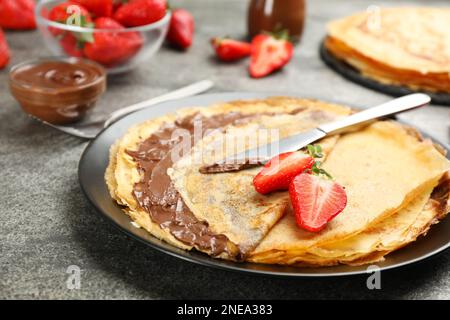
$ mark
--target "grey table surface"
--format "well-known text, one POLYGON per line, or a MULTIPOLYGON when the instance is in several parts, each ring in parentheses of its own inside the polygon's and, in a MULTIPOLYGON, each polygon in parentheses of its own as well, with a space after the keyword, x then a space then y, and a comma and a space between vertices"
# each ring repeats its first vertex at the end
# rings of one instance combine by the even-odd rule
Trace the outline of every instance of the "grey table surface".
MULTIPOLYGON (((87 142, 65 135, 28 118, 10 95, 7 86, 8 69, 4 69, 0 76, 0 298, 79 299, 157 299, 178 298, 183 299, 206 298, 236 299, 259 298, 265 299, 320 298, 413 298, 450 298, 450 251, 446 252, 426 262, 399 270, 382 273, 382 290, 367 290, 365 276, 318 279, 285 279, 246 275, 203 267, 168 256, 127 237, 98 215, 83 196, 77 178, 77 164, 87 142), (66 285, 67 269, 71 264, 81 267, 81 289, 69 290, 66 285)), ((163 47, 153 59, 133 72, 108 79, 109 88, 96 109, 97 114, 108 112, 201 79, 212 79, 216 85, 213 92, 236 91, 263 91, 296 92, 306 96, 342 102, 355 106, 366 107, 385 101, 389 97, 349 82, 327 68, 318 56, 318 45, 325 32, 325 25, 328 20, 365 9, 370 5, 418 4, 429 5, 449 5, 444 1, 371 1, 363 0, 329 1, 319 0, 309 1, 305 34, 300 45, 296 46, 293 61, 281 72, 260 80, 249 79, 245 60, 228 66, 215 61, 208 41, 210 37, 218 35, 245 36, 246 1, 232 0, 191 0, 171 2, 189 8, 196 18, 197 28, 195 43, 188 52, 182 53, 163 47)), ((430 106, 401 116, 418 127, 433 134, 445 142, 449 143, 449 107, 430 106)), ((7 32, 7 38, 13 53, 12 65, 30 58, 49 55, 40 38, 38 31, 30 32, 7 32)))

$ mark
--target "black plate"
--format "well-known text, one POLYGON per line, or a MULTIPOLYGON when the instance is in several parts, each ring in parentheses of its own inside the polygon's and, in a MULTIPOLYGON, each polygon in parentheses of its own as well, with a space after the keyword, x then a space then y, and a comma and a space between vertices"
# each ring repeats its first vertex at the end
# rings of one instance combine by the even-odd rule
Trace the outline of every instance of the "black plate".
MULTIPOLYGON (((206 106, 216 103, 240 99, 265 98, 275 94, 263 93, 235 93, 207 94, 160 104, 132 114, 122 119, 100 133, 97 138, 90 143, 85 150, 80 160, 79 167, 79 179, 82 189, 87 197, 97 210, 121 230, 136 239, 154 248, 166 253, 185 260, 212 267, 231 270, 258 274, 299 277, 352 275, 366 273, 367 266, 360 266, 356 267, 344 266, 313 268, 302 268, 246 263, 237 263, 214 259, 205 254, 194 251, 184 251, 155 238, 144 230, 133 227, 129 218, 111 198, 104 180, 104 174, 109 161, 108 156, 110 146, 118 139, 123 136, 130 127, 147 119, 155 118, 183 107, 198 106, 206 106)), ((433 226, 427 236, 421 238, 412 245, 388 255, 385 261, 378 264, 381 269, 391 269, 416 262, 437 254, 450 246, 450 219, 446 219, 439 224, 433 226)))
MULTIPOLYGON (((406 87, 384 84, 373 79, 367 77, 363 75, 356 69, 345 62, 337 58, 327 50, 323 40, 320 46, 320 56, 325 63, 334 70, 346 78, 356 83, 377 91, 393 96, 402 96, 407 94, 419 92, 419 91, 415 91, 406 87)), ((436 93, 424 91, 420 91, 421 92, 425 93, 431 97, 433 104, 450 105, 450 94, 442 93, 436 93)))

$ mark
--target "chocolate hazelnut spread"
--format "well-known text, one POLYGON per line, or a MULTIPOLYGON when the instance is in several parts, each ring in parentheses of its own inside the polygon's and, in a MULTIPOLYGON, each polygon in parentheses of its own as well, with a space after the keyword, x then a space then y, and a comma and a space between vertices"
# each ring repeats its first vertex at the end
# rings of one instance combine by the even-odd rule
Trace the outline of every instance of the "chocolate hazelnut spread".
POLYGON ((78 120, 85 115, 86 111, 92 108, 98 98, 106 90, 106 78, 104 69, 95 63, 87 60, 72 58, 65 58, 63 59, 45 59, 28 62, 18 65, 11 70, 10 77, 10 89, 13 95, 20 103, 23 109, 30 114, 49 122, 57 124, 72 122, 78 120))
POLYGON ((210 165, 206 165, 199 168, 199 172, 205 174, 222 173, 239 171, 255 167, 260 166, 266 161, 262 160, 252 160, 248 159, 250 160, 246 160, 243 162, 239 163, 215 163, 210 165))
MULTIPOLYGON (((213 233, 207 222, 198 220, 185 203, 166 171, 173 166, 172 153, 177 145, 183 142, 181 135, 174 135, 175 130, 182 130, 190 134, 190 145, 194 145, 194 126, 197 121, 201 122, 201 136, 215 129, 221 129, 229 125, 235 125, 244 124, 251 120, 264 115, 273 116, 281 113, 263 112, 255 114, 245 114, 237 112, 225 113, 208 117, 198 113, 179 119, 172 123, 166 123, 146 139, 139 144, 137 150, 127 150, 127 154, 131 156, 136 163, 142 177, 140 181, 134 185, 133 194, 138 203, 150 216, 151 220, 170 232, 175 238, 184 243, 209 252, 215 256, 226 253, 231 257, 240 258, 240 252, 238 247, 228 239, 226 235, 213 233)), ((298 108, 284 114, 294 115, 302 111, 306 108, 298 108)), ((244 169, 239 166, 239 170, 244 169)))
POLYGON ((185 203, 176 189, 167 173, 167 169, 173 165, 171 151, 182 140, 174 135, 175 130, 188 130, 193 143, 194 121, 201 121, 203 134, 208 130, 222 128, 228 125, 242 123, 255 116, 233 112, 227 114, 223 114, 207 117, 200 114, 196 114, 178 120, 173 123, 166 123, 139 145, 137 151, 126 151, 135 161, 142 175, 141 181, 135 184, 133 192, 135 198, 141 207, 149 213, 152 221, 169 230, 174 237, 182 242, 210 252, 216 256, 225 252, 233 256, 231 248, 235 247, 224 234, 215 234, 209 227, 207 222, 198 220, 185 203))
POLYGON ((302 34, 304 25, 305 13, 305 0, 251 0, 248 12, 248 31, 250 36, 252 37, 264 31, 269 32, 273 32, 285 29, 289 31, 289 35, 294 41, 298 41, 302 34))

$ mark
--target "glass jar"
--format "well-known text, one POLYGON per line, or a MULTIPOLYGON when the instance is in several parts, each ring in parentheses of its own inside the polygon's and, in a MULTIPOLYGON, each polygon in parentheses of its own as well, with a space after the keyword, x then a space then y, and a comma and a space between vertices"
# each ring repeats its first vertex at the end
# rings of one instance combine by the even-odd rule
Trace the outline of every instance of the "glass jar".
POLYGON ((251 38, 252 37, 264 31, 271 32, 279 31, 285 29, 289 31, 289 35, 294 42, 300 40, 303 31, 305 16, 305 0, 251 0, 248 11, 248 32, 251 38))

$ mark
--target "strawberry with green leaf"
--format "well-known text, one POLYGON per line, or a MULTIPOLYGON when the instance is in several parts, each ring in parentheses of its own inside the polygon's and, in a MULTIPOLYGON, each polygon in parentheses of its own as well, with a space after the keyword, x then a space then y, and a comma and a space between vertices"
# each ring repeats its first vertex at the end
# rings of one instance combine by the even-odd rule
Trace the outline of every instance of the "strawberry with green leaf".
MULTIPOLYGON (((347 203, 347 196, 345 190, 341 185, 334 181, 332 176, 322 167, 321 161, 316 160, 312 167, 304 172, 296 176, 289 184, 289 193, 297 225, 306 230, 313 232, 318 232, 325 228, 328 222, 330 221, 343 211, 347 203)), ((309 145, 307 148, 308 153, 315 158, 319 158, 323 157, 321 147, 309 145)))
POLYGON ((323 168, 320 160, 323 156, 323 152, 320 145, 308 145, 305 152, 300 151, 283 153, 271 159, 255 177, 253 183, 256 191, 262 194, 267 194, 274 191, 289 190, 289 194, 294 212, 297 225, 306 230, 313 232, 317 232, 323 229, 327 223, 345 209, 347 202, 347 196, 344 188, 333 180, 332 176, 323 168))

